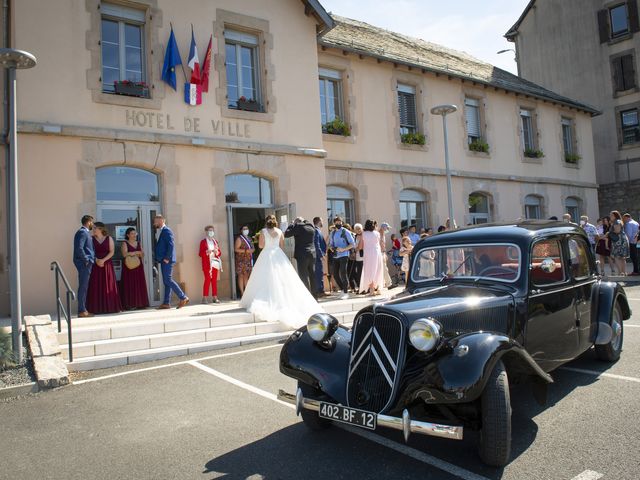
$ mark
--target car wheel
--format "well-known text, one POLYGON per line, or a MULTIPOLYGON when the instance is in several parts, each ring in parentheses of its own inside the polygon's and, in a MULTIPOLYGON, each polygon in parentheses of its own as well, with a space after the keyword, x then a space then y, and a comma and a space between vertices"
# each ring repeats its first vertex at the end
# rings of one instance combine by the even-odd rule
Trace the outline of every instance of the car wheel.
POLYGON ((614 362, 618 360, 622 351, 623 337, 623 318, 621 308, 617 301, 612 309, 610 325, 613 330, 613 338, 608 344, 602 345, 595 345, 595 350, 597 358, 603 361, 614 362))
POLYGON ((502 361, 498 361, 495 366, 481 396, 481 420, 482 424, 480 432, 479 449, 479 454, 483 462, 492 466, 503 466, 507 464, 510 458, 511 444, 511 409, 508 376, 502 361))
MULTIPOLYGON (((312 411, 313 410, 302 409, 300 413, 304 424, 310 429, 316 431, 324 430, 331 427, 331 421, 323 418, 319 417, 318 412, 312 411)), ((301 382, 298 382, 298 388, 302 389, 303 396, 310 398, 318 398, 319 394, 317 390, 310 386, 301 382)))

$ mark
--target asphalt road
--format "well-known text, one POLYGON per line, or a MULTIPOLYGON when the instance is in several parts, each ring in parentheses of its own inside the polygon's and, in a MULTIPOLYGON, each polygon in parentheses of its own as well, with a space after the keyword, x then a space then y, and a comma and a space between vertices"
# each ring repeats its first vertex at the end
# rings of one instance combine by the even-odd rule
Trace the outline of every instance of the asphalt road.
POLYGON ((513 422, 513 451, 511 463, 501 470, 484 466, 476 455, 476 434, 465 430, 465 440, 453 441, 413 435, 406 446, 399 432, 379 431, 374 433, 337 427, 316 434, 306 429, 291 407, 274 400, 279 388, 294 392, 296 383, 278 372, 279 344, 266 344, 210 354, 170 359, 162 362, 98 371, 76 376, 74 385, 0 403, 0 421, 2 425, 0 478, 13 479, 326 479, 396 479, 400 478, 481 480, 485 479, 632 480, 640 478, 640 368, 640 286, 626 288, 633 308, 638 314, 625 323, 622 360, 612 365, 597 361, 592 351, 555 372, 547 407, 539 407, 525 385, 512 388, 513 422))

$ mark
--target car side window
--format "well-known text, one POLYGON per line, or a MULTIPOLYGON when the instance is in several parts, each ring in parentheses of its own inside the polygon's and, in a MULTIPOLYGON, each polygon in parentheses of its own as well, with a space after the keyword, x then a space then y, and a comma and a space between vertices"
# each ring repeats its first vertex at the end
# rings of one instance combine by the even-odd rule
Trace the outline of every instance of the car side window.
POLYGON ((539 287, 547 286, 564 282, 567 278, 562 255, 562 251, 560 241, 556 239, 547 239, 536 242, 532 248, 530 270, 530 278, 533 285, 539 287))
POLYGON ((568 242, 570 261, 570 268, 572 277, 576 279, 583 279, 590 276, 590 269, 587 248, 589 248, 583 238, 575 237, 577 238, 570 238, 568 242))

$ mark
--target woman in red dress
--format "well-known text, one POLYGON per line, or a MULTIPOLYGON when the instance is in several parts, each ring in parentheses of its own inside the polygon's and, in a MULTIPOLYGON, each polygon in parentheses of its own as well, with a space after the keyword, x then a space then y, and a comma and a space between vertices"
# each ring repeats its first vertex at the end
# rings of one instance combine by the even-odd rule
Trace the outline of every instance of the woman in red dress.
POLYGON ((125 240, 121 245, 121 251, 123 259, 121 270, 120 295, 123 308, 128 310, 145 308, 149 307, 149 300, 143 262, 144 254, 140 243, 137 239, 138 234, 134 227, 129 227, 125 233, 125 240))
POLYGON ((220 303, 217 294, 217 287, 218 271, 222 269, 221 256, 221 251, 215 236, 214 226, 209 225, 204 228, 206 234, 205 238, 200 241, 199 254, 201 260, 204 279, 202 304, 208 303, 207 299, 209 294, 209 288, 211 287, 212 298, 211 303, 220 303))
POLYGON ((95 221, 93 243, 96 257, 96 261, 90 276, 87 299, 87 308, 93 313, 114 313, 122 310, 121 304, 118 292, 116 278, 112 260, 115 250, 115 244, 113 239, 109 236, 104 223, 95 221))

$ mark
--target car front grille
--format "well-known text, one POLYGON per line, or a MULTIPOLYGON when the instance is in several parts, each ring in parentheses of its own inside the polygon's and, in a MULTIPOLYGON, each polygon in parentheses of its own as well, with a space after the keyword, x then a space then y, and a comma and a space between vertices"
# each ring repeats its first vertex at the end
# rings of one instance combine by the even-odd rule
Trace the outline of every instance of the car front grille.
POLYGON ((401 320, 394 316, 382 313, 375 315, 371 312, 365 312, 357 317, 353 324, 351 353, 347 386, 347 397, 349 406, 377 413, 383 412, 389 405, 394 395, 396 382, 399 377, 402 364, 401 359, 404 349, 405 327, 401 320))

